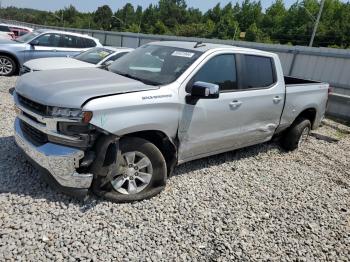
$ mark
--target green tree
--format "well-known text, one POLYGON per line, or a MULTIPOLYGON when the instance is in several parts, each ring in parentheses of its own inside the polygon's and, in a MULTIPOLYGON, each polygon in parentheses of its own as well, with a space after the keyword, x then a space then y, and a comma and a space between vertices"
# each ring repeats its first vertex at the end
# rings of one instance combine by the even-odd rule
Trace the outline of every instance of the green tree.
POLYGON ((262 30, 274 40, 277 42, 279 42, 280 37, 284 38, 283 37, 284 30, 283 23, 286 17, 287 13, 283 0, 277 0, 268 8, 267 8, 266 12, 262 20, 262 22, 261 26, 262 30))
POLYGON ((233 8, 231 3, 229 3, 222 9, 220 13, 221 13, 219 20, 216 24, 214 34, 215 37, 222 39, 234 39, 239 33, 239 25, 237 21, 235 20, 235 16, 233 8))
POLYGON ((98 25, 99 29, 108 30, 112 29, 111 28, 112 19, 113 13, 111 9, 108 5, 103 5, 105 6, 98 7, 97 11, 94 14, 93 18, 94 22, 98 25))
POLYGON ((168 28, 167 27, 162 21, 158 20, 155 25, 153 29, 153 33, 156 34, 168 34, 170 33, 168 28))
POLYGON ((143 13, 142 18, 141 31, 145 33, 153 33, 154 31, 154 27, 158 20, 159 14, 156 6, 152 5, 149 5, 145 10, 143 13))
POLYGON ((263 16, 262 9, 260 1, 259 2, 255 2, 255 1, 251 2, 250 0, 244 0, 238 13, 236 14, 237 20, 239 24, 242 31, 246 31, 251 25, 255 23, 257 25, 255 26, 260 26, 263 16))

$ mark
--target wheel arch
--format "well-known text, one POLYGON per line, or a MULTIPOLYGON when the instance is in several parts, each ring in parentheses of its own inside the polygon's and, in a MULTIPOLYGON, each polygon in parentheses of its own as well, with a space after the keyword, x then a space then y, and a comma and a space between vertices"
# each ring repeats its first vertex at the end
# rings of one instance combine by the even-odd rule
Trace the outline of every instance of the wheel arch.
POLYGON ((126 134, 119 139, 123 139, 123 137, 137 137, 145 139, 149 141, 155 145, 161 152, 166 160, 168 176, 171 175, 171 174, 177 163, 177 159, 178 159, 177 155, 178 149, 177 144, 169 137, 163 132, 158 130, 147 130, 143 131, 140 131, 126 134))
POLYGON ((309 120, 310 120, 311 124, 312 129, 313 128, 316 120, 317 114, 317 109, 313 107, 308 107, 310 108, 305 109, 300 113, 299 114, 294 121, 299 118, 305 118, 309 120))
POLYGON ((14 60, 16 64, 16 69, 15 74, 18 74, 20 69, 20 64, 19 60, 16 55, 15 55, 12 53, 5 51, 0 51, 0 56, 3 55, 3 56, 7 56, 14 60))

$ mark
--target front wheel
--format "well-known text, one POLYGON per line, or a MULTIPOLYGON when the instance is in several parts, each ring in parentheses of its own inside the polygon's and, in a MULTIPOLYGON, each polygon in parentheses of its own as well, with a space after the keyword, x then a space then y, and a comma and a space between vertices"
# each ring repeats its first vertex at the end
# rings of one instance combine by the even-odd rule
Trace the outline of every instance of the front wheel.
POLYGON ((309 134, 311 130, 311 121, 305 118, 299 118, 295 120, 295 121, 291 126, 286 132, 281 139, 281 146, 285 149, 289 151, 294 150, 301 147, 305 143, 309 136, 309 134))
POLYGON ((14 74, 17 68, 15 61, 11 58, 7 56, 0 56, 0 76, 10 76, 14 74))
POLYGON ((96 178, 93 188, 96 193, 106 199, 116 202, 129 202, 143 200, 154 196, 163 190, 166 184, 167 172, 166 162, 160 150, 153 144, 145 139, 132 137, 128 138, 124 138, 120 140, 119 147, 121 157, 119 166, 114 166, 110 176, 96 178))

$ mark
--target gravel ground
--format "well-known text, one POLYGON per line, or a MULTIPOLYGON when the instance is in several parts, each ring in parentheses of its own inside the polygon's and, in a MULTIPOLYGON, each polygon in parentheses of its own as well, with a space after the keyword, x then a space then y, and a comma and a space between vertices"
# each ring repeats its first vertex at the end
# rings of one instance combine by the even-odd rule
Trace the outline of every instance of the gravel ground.
POLYGON ((350 128, 327 119, 301 151, 285 153, 273 142, 188 163, 177 168, 174 175, 169 179, 167 189, 154 199, 131 204, 114 204, 91 197, 81 202, 56 192, 38 179, 38 173, 25 160, 14 143, 12 127, 15 115, 8 89, 14 85, 16 78, 0 78, 0 261, 9 260, 42 261, 46 260, 67 261, 185 261, 272 260, 285 261, 289 260, 308 261, 350 261, 350 128))

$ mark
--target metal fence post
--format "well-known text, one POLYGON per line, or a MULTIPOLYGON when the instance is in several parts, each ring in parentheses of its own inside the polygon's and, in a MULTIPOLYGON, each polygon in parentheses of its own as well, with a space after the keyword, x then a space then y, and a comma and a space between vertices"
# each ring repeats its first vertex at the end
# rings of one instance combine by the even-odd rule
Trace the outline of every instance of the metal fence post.
POLYGON ((102 45, 106 45, 107 43, 107 34, 109 33, 105 32, 104 35, 104 44, 102 45))
POLYGON ((289 70, 288 75, 291 76, 293 71, 296 59, 297 56, 299 52, 297 51, 299 50, 294 50, 293 52, 293 56, 290 66, 289 70))

